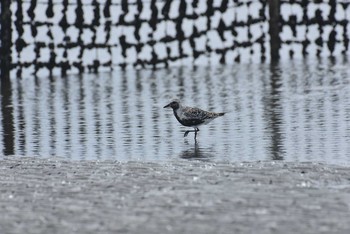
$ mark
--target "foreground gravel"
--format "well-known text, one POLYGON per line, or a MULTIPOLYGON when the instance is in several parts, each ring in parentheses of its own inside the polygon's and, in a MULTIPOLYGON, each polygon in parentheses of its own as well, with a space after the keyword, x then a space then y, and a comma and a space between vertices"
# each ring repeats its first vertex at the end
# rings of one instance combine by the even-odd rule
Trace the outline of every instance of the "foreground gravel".
POLYGON ((7 158, 0 161, 0 209, 1 213, 0 226, 0 233, 194 233, 350 233, 350 167, 311 163, 263 162, 247 163, 214 163, 198 161, 176 161, 168 163, 99 161, 67 161, 60 159, 7 158))

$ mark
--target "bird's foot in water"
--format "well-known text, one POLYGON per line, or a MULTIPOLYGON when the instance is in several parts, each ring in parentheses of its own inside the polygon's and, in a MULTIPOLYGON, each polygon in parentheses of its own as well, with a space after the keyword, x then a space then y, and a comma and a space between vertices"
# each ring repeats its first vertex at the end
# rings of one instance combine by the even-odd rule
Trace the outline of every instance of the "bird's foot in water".
POLYGON ((190 132, 192 131, 187 131, 184 133, 184 137, 186 137, 189 133, 190 132))

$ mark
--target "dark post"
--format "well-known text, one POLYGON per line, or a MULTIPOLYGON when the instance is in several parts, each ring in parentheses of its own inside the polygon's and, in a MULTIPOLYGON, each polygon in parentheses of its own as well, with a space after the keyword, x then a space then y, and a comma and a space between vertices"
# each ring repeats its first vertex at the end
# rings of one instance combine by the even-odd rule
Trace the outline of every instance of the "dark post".
POLYGON ((271 62, 275 62, 279 60, 280 39, 279 32, 280 34, 280 21, 279 23, 280 17, 280 0, 268 0, 269 6, 269 16, 270 16, 269 20, 269 24, 270 44, 270 48, 271 62))
POLYGON ((13 117, 12 98, 12 93, 10 79, 11 57, 11 48, 12 44, 11 37, 11 10, 10 8, 11 0, 0 0, 0 19, 1 23, 0 36, 0 61, 1 83, 0 93, 1 97, 1 110, 3 119, 2 120, 3 133, 4 155, 13 155, 14 153, 13 121, 13 117))
POLYGON ((1 71, 1 82, 7 82, 9 81, 11 62, 11 48, 12 44, 11 39, 11 10, 10 8, 11 0, 1 0, 0 3, 1 10, 0 11, 0 16, 1 24, 0 35, 1 45, 0 49, 1 71))
POLYGON ((281 70, 279 64, 272 62, 270 65, 270 83, 271 89, 266 99, 266 107, 268 119, 268 125, 270 130, 271 136, 271 148, 270 146, 271 154, 271 158, 274 160, 283 160, 284 155, 283 154, 283 145, 282 147, 283 139, 283 133, 282 135, 283 130, 281 126, 282 124, 283 114, 281 114, 283 108, 283 104, 281 100, 281 70))
POLYGON ((4 149, 2 153, 5 155, 13 155, 14 153, 14 126, 13 117, 12 96, 12 91, 11 86, 9 78, 8 80, 2 80, 1 83, 0 93, 1 97, 1 105, 2 119, 1 123, 3 128, 1 133, 3 136, 3 147, 4 149))

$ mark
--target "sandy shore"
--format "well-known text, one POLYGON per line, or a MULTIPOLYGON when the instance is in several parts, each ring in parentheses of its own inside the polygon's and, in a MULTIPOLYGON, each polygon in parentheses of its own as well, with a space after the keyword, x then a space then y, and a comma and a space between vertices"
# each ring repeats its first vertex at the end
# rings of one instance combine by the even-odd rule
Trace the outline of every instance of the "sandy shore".
POLYGON ((0 233, 218 233, 350 233, 350 168, 323 164, 311 163, 260 162, 252 163, 214 163, 186 160, 163 163, 131 162, 123 163, 112 161, 67 161, 59 159, 7 158, 0 163, 0 206, 1 212, 0 233))

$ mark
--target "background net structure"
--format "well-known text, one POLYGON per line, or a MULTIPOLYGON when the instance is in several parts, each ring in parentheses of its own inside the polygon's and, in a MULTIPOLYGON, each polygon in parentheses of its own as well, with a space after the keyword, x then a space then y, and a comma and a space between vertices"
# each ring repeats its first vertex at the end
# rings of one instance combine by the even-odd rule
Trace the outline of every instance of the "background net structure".
MULTIPOLYGON (((11 2, 12 26, 12 74, 19 77, 29 74, 41 75, 110 70, 117 66, 126 67, 150 67, 154 68, 188 64, 203 65, 220 63, 253 62, 270 61, 269 6, 266 0, 210 0, 206 1, 172 0, 161 1, 157 0, 144 1, 140 0, 129 1, 125 0, 46 0, 18 0, 11 2)), ((281 43, 280 52, 281 57, 295 57, 309 55, 319 56, 344 54, 348 52, 350 10, 349 1, 281 1, 279 26, 281 43)))
POLYGON ((337 1, 333 0, 323 1, 310 1, 306 0, 296 1, 281 0, 281 16, 280 20, 281 26, 281 30, 280 34, 281 38, 281 55, 293 57, 300 57, 308 55, 314 55, 318 57, 335 56, 342 54, 346 54, 349 50, 350 24, 350 1, 337 1))
POLYGON ((266 1, 189 1, 181 0, 155 1, 114 1, 110 0, 102 1, 78 1, 58 0, 40 1, 32 0, 30 1, 17 1, 12 3, 12 13, 15 19, 13 23, 13 38, 14 46, 12 59, 17 75, 21 76, 24 69, 36 74, 45 71, 51 73, 74 71, 80 72, 109 69, 114 66, 161 67, 177 64, 185 64, 192 63, 196 64, 221 63, 255 60, 265 60, 268 37, 267 31, 268 27, 266 15, 266 1))

